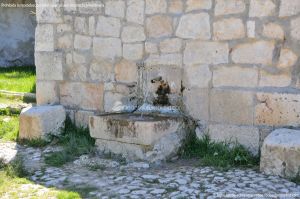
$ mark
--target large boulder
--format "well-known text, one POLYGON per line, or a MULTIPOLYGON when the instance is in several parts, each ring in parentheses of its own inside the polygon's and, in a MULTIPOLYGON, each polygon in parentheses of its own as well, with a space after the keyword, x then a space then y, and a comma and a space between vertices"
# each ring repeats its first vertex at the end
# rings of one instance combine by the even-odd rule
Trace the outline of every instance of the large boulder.
POLYGON ((269 175, 277 175, 288 178, 293 178, 300 174, 300 130, 282 129, 277 129, 270 134, 265 140, 262 147, 261 152, 261 157, 260 170, 265 173, 269 175))
POLYGON ((61 130, 64 126, 64 124, 66 117, 66 112, 63 106, 59 105, 55 106, 44 106, 30 107, 23 110, 20 116, 20 122, 19 139, 36 139, 40 138, 45 139, 48 135, 53 134, 59 134, 61 130))

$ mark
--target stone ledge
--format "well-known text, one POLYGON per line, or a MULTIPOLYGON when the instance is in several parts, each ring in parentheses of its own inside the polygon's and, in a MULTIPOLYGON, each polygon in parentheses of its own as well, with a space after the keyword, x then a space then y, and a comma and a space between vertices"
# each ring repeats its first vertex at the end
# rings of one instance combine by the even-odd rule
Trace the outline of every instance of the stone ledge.
POLYGON ((35 139, 39 138, 46 139, 48 135, 53 134, 59 134, 62 127, 64 127, 64 123, 66 118, 66 112, 63 106, 58 105, 56 106, 43 106, 33 107, 27 108, 23 110, 20 116, 20 124, 19 139, 35 139))

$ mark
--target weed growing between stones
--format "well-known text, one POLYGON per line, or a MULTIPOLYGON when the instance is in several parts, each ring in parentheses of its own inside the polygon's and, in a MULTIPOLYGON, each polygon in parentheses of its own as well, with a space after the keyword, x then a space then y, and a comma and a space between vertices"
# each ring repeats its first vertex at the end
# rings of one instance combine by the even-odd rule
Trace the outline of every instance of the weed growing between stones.
POLYGON ((291 181, 299 185, 300 185, 300 174, 298 174, 295 178, 291 179, 291 181))
POLYGON ((58 141, 57 144, 62 146, 64 150, 57 152, 53 152, 49 154, 45 157, 45 163, 52 166, 61 166, 66 163, 75 160, 77 156, 78 157, 84 154, 88 154, 95 151, 94 150, 95 141, 92 137, 91 139, 88 128, 76 127, 74 123, 72 123, 71 119, 67 117, 65 124, 65 128, 63 131, 62 135, 58 137, 58 141))
POLYGON ((224 169, 228 169, 234 166, 239 167, 256 167, 259 162, 259 158, 252 155, 246 148, 241 145, 237 143, 229 142, 215 142, 211 140, 208 134, 204 135, 202 139, 198 139, 195 134, 191 134, 187 141, 184 145, 180 153, 181 157, 186 158, 200 158, 200 162, 201 166, 211 166, 218 167, 224 169))

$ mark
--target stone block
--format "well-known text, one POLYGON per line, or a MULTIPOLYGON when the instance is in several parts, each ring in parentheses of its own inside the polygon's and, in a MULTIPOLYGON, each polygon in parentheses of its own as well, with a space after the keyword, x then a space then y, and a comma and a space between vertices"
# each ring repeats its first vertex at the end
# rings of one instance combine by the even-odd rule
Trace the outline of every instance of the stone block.
POLYGON ((211 38, 210 27, 210 18, 208 14, 206 13, 201 13, 197 14, 189 14, 183 15, 180 19, 178 27, 176 31, 176 36, 181 38, 188 39, 197 39, 208 40, 211 38))
POLYGON ((125 14, 125 1, 121 0, 110 0, 105 3, 105 14, 109 16, 115 17, 124 18, 125 14))
POLYGON ((280 126, 299 126, 300 120, 300 94, 272 93, 257 93, 256 97, 258 102, 255 108, 255 122, 257 125, 280 126))
POLYGON ((299 176, 300 170, 300 130, 282 129, 277 129, 270 134, 265 140, 262 147, 261 152, 260 167, 260 171, 268 175, 276 175, 287 178, 291 179, 299 176))
POLYGON ((237 87, 256 87, 258 83, 258 70, 255 68, 249 68, 237 66, 217 66, 213 71, 213 86, 216 87, 228 86, 237 87))
POLYGON ((298 56, 290 49, 284 48, 286 49, 281 49, 278 65, 277 67, 281 69, 284 69, 289 68, 294 65, 295 65, 298 60, 298 56))
POLYGON ((142 43, 138 43, 136 44, 123 44, 123 56, 125 59, 132 60, 141 60, 143 58, 144 46, 142 43))
POLYGON ((63 74, 62 59, 63 61, 62 53, 58 52, 54 52, 50 53, 49 52, 41 53, 36 52, 35 57, 35 61, 37 77, 38 80, 63 80, 63 74))
POLYGON ((76 111, 74 116, 75 118, 75 123, 77 127, 80 127, 87 128, 89 124, 89 117, 95 115, 95 113, 90 111, 76 111))
POLYGON ((145 42, 145 52, 151 54, 157 54, 158 52, 158 45, 156 43, 150 42, 145 42))
POLYGON ((165 0, 146 0, 146 14, 150 14, 148 15, 159 13, 166 13, 167 7, 167 1, 165 0))
POLYGON ((279 15, 279 17, 287 17, 291 16, 296 15, 299 13, 300 13, 300 3, 299 1, 291 0, 281 0, 279 15))
POLYGON ((172 14, 179 14, 183 12, 183 2, 180 0, 174 0, 170 2, 169 1, 169 5, 168 12, 172 14))
POLYGON ((122 59, 121 61, 116 64, 115 69, 116 81, 129 83, 132 82, 137 82, 138 78, 137 71, 137 67, 135 62, 129 61, 125 59, 122 59))
POLYGON ((120 19, 112 17, 108 17, 100 16, 98 18, 98 22, 96 28, 96 35, 108 37, 120 37, 121 25, 120 19))
POLYGON ((256 22, 254 21, 247 21, 247 36, 250 38, 255 38, 256 32, 256 22))
POLYGON ((187 42, 186 47, 184 53, 184 64, 188 65, 199 64, 217 64, 228 63, 229 49, 228 44, 219 42, 212 42, 194 41, 191 41, 187 42))
POLYGON ((101 1, 93 0, 95 1, 87 1, 80 3, 82 2, 77 2, 78 8, 78 13, 81 14, 89 14, 89 15, 93 14, 98 15, 104 13, 102 12, 104 5, 101 1))
POLYGON ((196 120, 207 121, 209 120, 209 90, 207 89, 192 88, 190 89, 186 89, 183 94, 183 101, 185 108, 186 113, 196 120))
POLYGON ((47 136, 52 135, 56 135, 60 133, 62 128, 64 127, 64 123, 66 118, 66 114, 65 110, 63 106, 57 105, 59 106, 43 106, 33 107, 27 108, 22 111, 20 115, 20 125, 19 138, 22 139, 39 139, 37 138, 47 139, 47 136))
POLYGON ((76 0, 64 0, 64 11, 69 12, 75 13, 77 11, 76 0))
POLYGON ((92 17, 89 17, 89 34, 90 36, 94 36, 96 33, 96 20, 94 16, 90 16, 92 17))
POLYGON ((93 53, 94 57, 109 59, 113 60, 117 57, 121 57, 122 55, 122 47, 121 40, 118 38, 102 38, 94 37, 93 42, 93 53))
POLYGON ((36 29, 35 36, 35 51, 44 51, 49 52, 54 51, 54 30, 53 25, 49 24, 39 24, 36 29))
POLYGON ((182 47, 182 40, 177 38, 171 38, 173 39, 168 39, 164 40, 161 42, 160 43, 160 51, 163 53, 173 53, 180 52, 182 47))
POLYGON ((121 36, 123 42, 136 42, 145 41, 146 39, 144 28, 141 26, 125 26, 123 29, 121 36))
POLYGON ((250 5, 249 16, 252 17, 257 17, 261 18, 262 17, 266 17, 275 15, 276 10, 276 6, 274 2, 271 0, 263 0, 265 1, 257 0, 252 0, 250 1, 250 5))
POLYGON ((256 41, 254 42, 241 44, 234 47, 232 53, 231 52, 233 62, 235 63, 252 64, 257 64, 272 65, 273 56, 273 52, 275 48, 275 43, 272 41, 256 41))
POLYGON ((208 130, 210 138, 214 141, 219 142, 229 141, 233 144, 236 142, 242 145, 247 149, 254 155, 258 155, 259 153, 259 146, 260 138, 259 129, 255 127, 251 126, 238 126, 232 125, 212 124, 214 125, 209 125, 209 130, 208 130))
POLYGON ((89 83, 69 82, 64 82, 60 84, 60 100, 61 104, 67 107, 75 109, 81 109, 95 111, 102 111, 103 109, 103 84, 99 83, 89 83))
POLYGON ((58 88, 57 83, 54 81, 37 81, 36 86, 36 96, 37 104, 40 105, 55 104, 59 103, 58 88))
POLYGON ((37 0, 36 13, 37 23, 47 23, 49 24, 54 23, 61 23, 63 22, 62 11, 61 9, 62 5, 60 2, 60 0, 39 0, 38 2, 37 0), (47 6, 38 6, 40 5, 49 5, 47 6))
POLYGON ((74 25, 74 29, 76 33, 83 34, 87 34, 88 32, 88 26, 87 19, 84 17, 75 17, 74 25))
POLYGON ((136 23, 142 25, 144 24, 144 18, 145 10, 144 12, 145 1, 143 0, 128 0, 127 3, 127 7, 126 18, 128 22, 131 22, 136 23))
POLYGON ((291 21, 291 34, 292 38, 299 41, 300 39, 300 17, 299 17, 297 18, 296 18, 292 20, 291 21))
POLYGON ((229 19, 224 19, 217 21, 213 24, 213 28, 214 40, 229 40, 240 39, 245 37, 245 28, 244 24, 242 20, 237 18, 227 18, 229 19))
POLYGON ((186 6, 186 12, 194 11, 195 10, 199 10, 203 9, 208 10, 212 8, 212 0, 187 0, 186 4, 187 8, 186 6))
POLYGON ((260 75, 259 86, 262 87, 287 87, 291 84, 292 80, 292 78, 290 72, 288 72, 277 74, 270 73, 266 71, 262 70, 261 69, 260 75))
POLYGON ((168 36, 171 36, 173 32, 172 18, 171 18, 167 16, 160 15, 157 15, 147 18, 146 25, 146 30, 149 37, 156 38, 168 36))
POLYGON ((209 67, 210 66, 202 64, 204 65, 188 65, 184 66, 183 84, 185 88, 208 88, 211 81, 212 76, 212 72, 211 72, 209 67))
POLYGON ((276 39, 283 40, 285 36, 285 34, 283 28, 279 25, 275 23, 271 23, 264 25, 263 30, 263 34, 264 36, 269 38, 272 39, 276 39))
POLYGON ((253 125, 254 105, 254 97, 252 92, 244 91, 221 90, 213 89, 210 96, 210 120, 213 122, 232 124, 241 125, 253 125))
POLYGON ((224 15, 235 14, 243 13, 246 9, 245 1, 243 0, 216 0, 215 13, 216 16, 224 15))
POLYGON ((62 36, 58 37, 57 42, 57 48, 60 49, 71 49, 73 46, 73 34, 65 34, 62 36))
POLYGON ((186 135, 186 127, 183 118, 179 117, 156 116, 148 115, 142 116, 138 114, 111 114, 113 115, 91 116, 89 124, 90 132, 91 136, 97 139, 97 143, 96 144, 101 151, 121 154, 127 158, 132 159, 146 160, 152 162, 164 160, 176 155, 186 135))
POLYGON ((72 32, 73 28, 71 25, 66 23, 67 24, 58 24, 56 30, 58 31, 56 32, 60 34, 63 33, 72 32))
POLYGON ((80 50, 89 50, 91 47, 92 42, 92 38, 90 36, 76 35, 75 34, 74 44, 74 48, 80 50))
POLYGON ((115 78, 114 77, 113 63, 109 60, 101 59, 103 60, 93 60, 90 66, 89 74, 92 80, 95 81, 103 81, 103 82, 107 81, 111 81, 115 78))
POLYGON ((162 54, 160 55, 156 54, 152 54, 147 58, 145 62, 146 62, 147 66, 155 66, 159 65, 170 66, 176 66, 181 67, 182 63, 182 54, 177 53, 173 53, 171 54, 162 54))

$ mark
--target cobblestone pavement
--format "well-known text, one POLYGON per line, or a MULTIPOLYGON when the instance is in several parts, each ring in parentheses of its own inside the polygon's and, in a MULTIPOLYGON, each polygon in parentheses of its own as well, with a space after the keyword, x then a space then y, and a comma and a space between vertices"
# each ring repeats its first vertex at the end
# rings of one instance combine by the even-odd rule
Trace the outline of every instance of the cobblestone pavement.
POLYGON ((278 198, 300 198, 300 186, 281 178, 274 176, 267 176, 251 169, 244 170, 240 169, 234 169, 224 172, 208 167, 198 167, 184 161, 180 161, 176 163, 170 163, 158 166, 150 166, 148 163, 138 162, 123 164, 115 160, 108 159, 92 156, 82 156, 75 161, 59 168, 51 167, 46 166, 43 162, 43 156, 55 148, 48 147, 44 149, 39 149, 27 148, 18 146, 13 143, 0 143, 0 158, 11 157, 8 153, 22 155, 25 161, 25 167, 33 174, 28 178, 34 182, 49 187, 55 187, 60 189, 73 190, 85 190, 83 197, 88 198, 175 198, 278 198))

